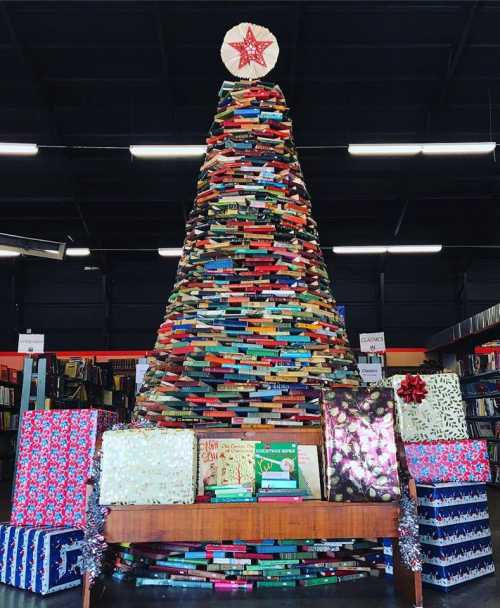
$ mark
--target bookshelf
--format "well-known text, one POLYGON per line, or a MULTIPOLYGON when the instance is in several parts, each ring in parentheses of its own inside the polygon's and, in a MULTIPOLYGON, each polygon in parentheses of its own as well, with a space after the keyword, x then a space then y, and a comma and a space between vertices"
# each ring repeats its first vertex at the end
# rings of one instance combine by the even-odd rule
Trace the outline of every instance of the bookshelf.
POLYGON ((21 372, 6 365, 0 365, 0 480, 5 481, 9 481, 12 477, 12 473, 14 465, 15 455, 16 435, 18 431, 21 393, 22 377, 21 372))
POLYGON ((490 342, 500 337, 500 303, 433 336, 428 341, 429 349, 441 355, 442 362, 449 368, 455 367, 460 379, 468 429, 470 437, 485 439, 488 443, 488 450, 492 475, 491 485, 500 487, 500 345, 490 342))
POLYGON ((461 374, 461 382, 464 401, 466 405, 466 419, 471 437, 487 439, 492 479, 491 485, 500 486, 500 348, 492 346, 488 348, 482 348, 480 353, 462 355, 458 361, 458 367, 461 374))

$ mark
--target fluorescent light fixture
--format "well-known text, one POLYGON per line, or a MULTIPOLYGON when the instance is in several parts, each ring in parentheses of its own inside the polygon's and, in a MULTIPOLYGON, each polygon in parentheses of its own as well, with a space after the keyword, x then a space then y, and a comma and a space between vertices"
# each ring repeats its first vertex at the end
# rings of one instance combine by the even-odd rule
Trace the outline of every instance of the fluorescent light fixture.
POLYGON ((337 254, 382 254, 387 252, 387 246, 335 246, 332 251, 337 254))
POLYGON ((11 252, 17 252, 24 255, 60 260, 63 259, 66 247, 65 243, 57 242, 22 236, 0 233, 0 250, 11 252))
POLYGON ((38 147, 36 144, 28 143, 0 143, 0 155, 9 156, 33 156, 38 154, 38 147))
POLYGON ((159 248, 158 251, 159 255, 163 257, 180 257, 182 254, 183 249, 181 248, 159 248))
POLYGON ((82 257, 89 256, 90 254, 90 249, 86 247, 82 247, 78 248, 67 248, 66 251, 66 255, 72 257, 82 257))
POLYGON ((333 247, 333 252, 337 254, 378 254, 389 253, 393 254, 418 253, 436 253, 442 251, 442 245, 398 245, 394 246, 339 246, 333 247))
POLYGON ((493 152, 496 147, 496 142, 451 142, 449 143, 427 143, 419 144, 415 143, 369 144, 349 144, 348 150, 351 155, 366 156, 414 156, 421 153, 427 155, 460 155, 487 154, 493 152))
POLYGON ((349 144, 348 151, 351 155, 362 156, 413 156, 419 154, 422 148, 421 144, 407 143, 392 143, 388 144, 349 144))
POLYGON ((0 249, 0 258, 10 258, 17 257, 21 255, 20 252, 12 250, 0 249))
POLYGON ((432 143, 422 144, 422 153, 426 155, 448 155, 461 154, 465 155, 474 154, 487 154, 493 152, 496 146, 496 142, 478 142, 474 143, 470 142, 466 142, 462 143, 432 143))
POLYGON ((129 148, 131 155, 135 157, 148 159, 155 158, 166 158, 183 157, 200 156, 204 154, 206 150, 206 145, 131 145, 129 148))
POLYGON ((399 245, 397 246, 388 246, 387 248, 389 253, 395 254, 402 253, 400 254, 411 253, 439 253, 442 249, 442 245, 399 245))

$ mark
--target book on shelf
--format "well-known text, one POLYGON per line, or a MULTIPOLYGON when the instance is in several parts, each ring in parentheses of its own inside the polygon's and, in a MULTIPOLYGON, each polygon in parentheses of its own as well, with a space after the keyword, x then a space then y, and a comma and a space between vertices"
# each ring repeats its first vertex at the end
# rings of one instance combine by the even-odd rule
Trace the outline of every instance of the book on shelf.
POLYGON ((500 397, 481 397, 483 398, 478 398, 473 401, 468 402, 467 409, 467 416, 500 416, 500 397))
POLYGON ((19 423, 19 415, 6 411, 0 411, 0 431, 17 430, 19 423))
POLYGON ((459 374, 462 376, 471 376, 490 371, 500 370, 500 352, 496 351, 496 352, 481 354, 466 354, 459 358, 458 362, 459 370, 459 374))
POLYGON ((16 406, 16 399, 15 390, 13 387, 3 386, 0 385, 0 406, 7 407, 12 407, 12 408, 16 406))
POLYGON ((477 438, 500 438, 500 421, 496 422, 487 420, 483 421, 468 421, 469 426, 472 437, 477 438))

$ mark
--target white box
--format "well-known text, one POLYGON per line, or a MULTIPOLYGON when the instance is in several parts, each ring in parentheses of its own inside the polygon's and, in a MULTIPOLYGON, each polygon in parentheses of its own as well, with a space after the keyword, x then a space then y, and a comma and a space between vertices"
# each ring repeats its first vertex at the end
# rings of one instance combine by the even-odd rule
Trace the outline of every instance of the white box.
POLYGON ((129 430, 108 431, 103 434, 100 504, 104 505, 119 504, 194 504, 195 496, 197 465, 197 441, 194 431, 187 429, 127 429, 129 430))

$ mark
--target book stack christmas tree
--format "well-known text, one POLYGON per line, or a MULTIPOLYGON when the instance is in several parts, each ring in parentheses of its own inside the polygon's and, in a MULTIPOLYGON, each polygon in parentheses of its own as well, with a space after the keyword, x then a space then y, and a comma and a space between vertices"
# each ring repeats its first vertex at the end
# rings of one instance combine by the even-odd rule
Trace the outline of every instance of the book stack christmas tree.
MULTIPOLYGON (((175 282, 134 413, 164 426, 203 425, 248 425, 297 426, 320 423, 319 397, 322 386, 356 385, 358 376, 343 322, 336 309, 318 237, 317 225, 311 214, 311 204, 297 156, 289 110, 280 86, 258 80, 222 83, 217 111, 207 139, 207 152, 199 173, 195 203, 187 223, 187 232, 175 282)), ((256 78, 274 66, 278 51, 276 39, 266 28, 242 23, 228 32, 220 53, 234 75, 256 78)))

